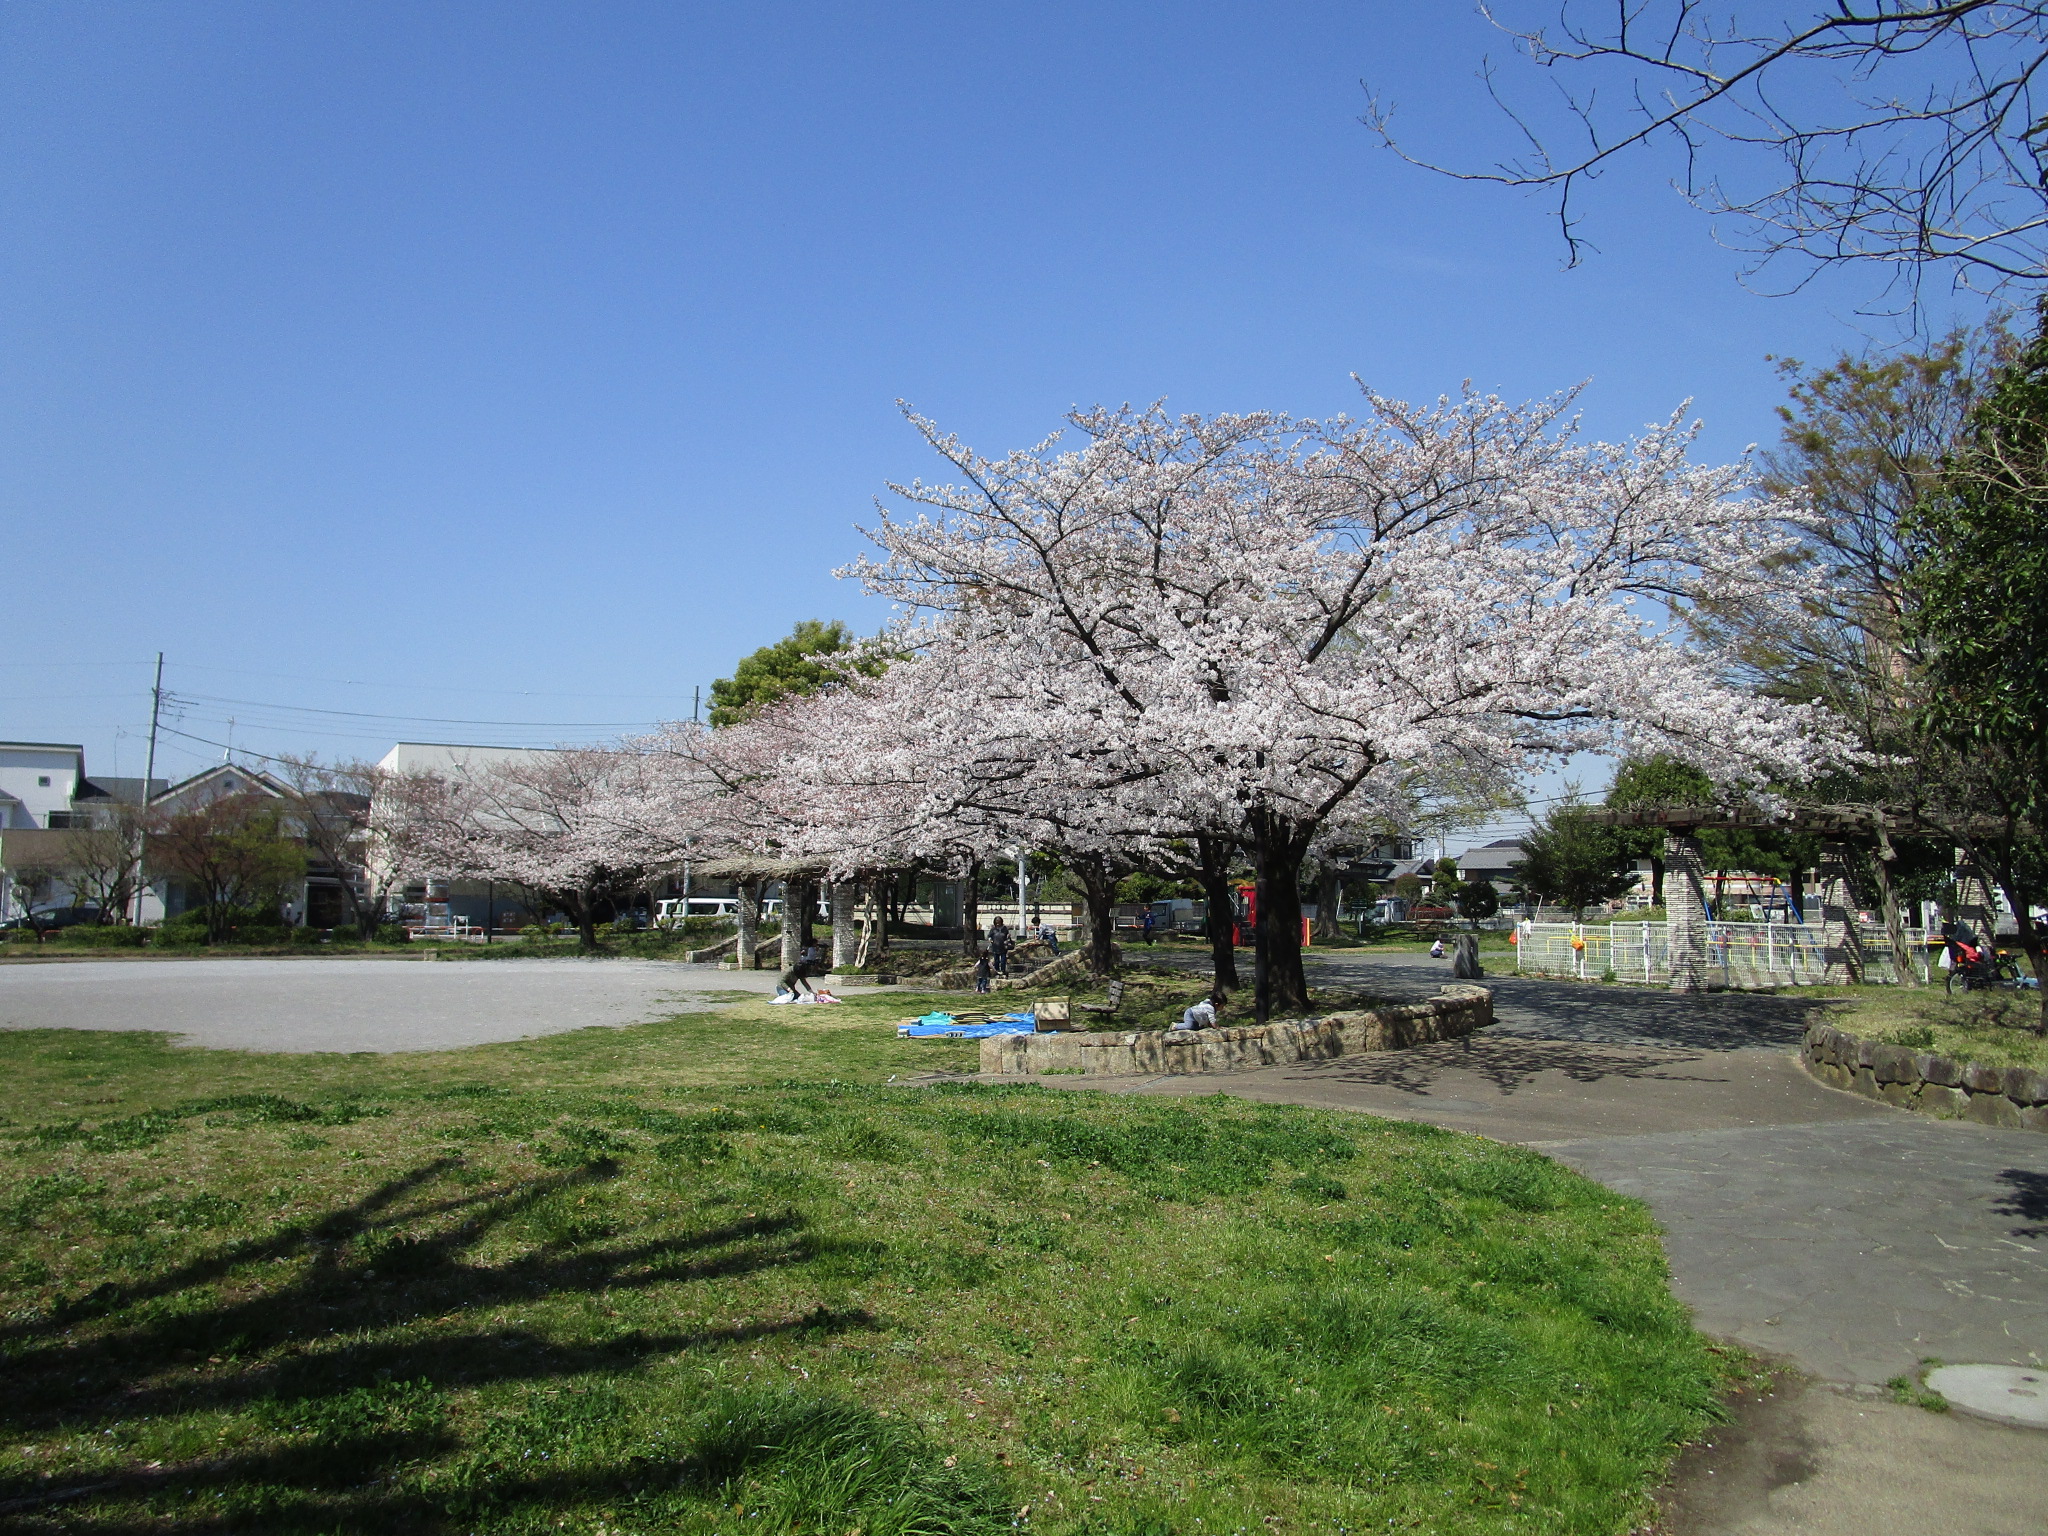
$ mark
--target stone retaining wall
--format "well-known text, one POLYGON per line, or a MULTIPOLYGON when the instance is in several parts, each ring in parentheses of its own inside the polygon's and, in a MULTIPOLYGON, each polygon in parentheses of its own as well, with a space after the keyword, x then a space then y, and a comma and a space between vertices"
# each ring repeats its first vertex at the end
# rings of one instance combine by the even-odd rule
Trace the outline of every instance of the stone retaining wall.
POLYGON ((1819 1081, 1903 1108, 1992 1125, 2048 1132, 2048 1074, 2018 1067, 1997 1067, 1956 1061, 1934 1053, 1861 1038, 1830 1026, 1817 1024, 1806 1028, 1802 1060, 1819 1081))
MULTIPOLYGON (((1036 988, 1061 985, 1084 987, 1093 984, 1096 978, 1090 964, 1085 940, 1080 946, 1029 969, 1022 968, 1013 954, 1013 973, 1008 976, 991 976, 991 988, 997 990, 1025 987, 1036 988)), ((938 990, 970 990, 974 987, 975 966, 970 963, 938 973, 930 983, 938 990)), ((1121 965, 1121 946, 1112 945, 1112 964, 1121 965)))
POLYGON ((980 1070, 986 1074, 1026 1074, 1077 1070, 1088 1075, 1186 1075, 1230 1071, 1388 1050, 1462 1036, 1493 1022, 1492 992, 1483 986, 1444 986, 1438 998, 1425 1003, 1335 1014, 1315 1021, 1192 1031, 1068 1032, 989 1037, 981 1042, 980 1070))

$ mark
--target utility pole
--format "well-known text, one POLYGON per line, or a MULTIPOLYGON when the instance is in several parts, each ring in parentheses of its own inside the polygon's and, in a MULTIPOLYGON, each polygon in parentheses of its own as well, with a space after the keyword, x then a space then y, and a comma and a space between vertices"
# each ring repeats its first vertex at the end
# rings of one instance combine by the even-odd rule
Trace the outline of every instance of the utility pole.
POLYGON ((700 723, 701 685, 693 686, 693 709, 692 716, 693 724, 700 723))
MULTIPOLYGON (((152 696, 152 710, 145 771, 141 794, 141 808, 146 816, 153 780, 162 693, 163 653, 159 652, 156 659, 152 696)), ((133 926, 140 926, 140 921, 144 889, 143 874, 143 840, 146 835, 139 822, 136 858, 136 889, 133 912, 133 926)))

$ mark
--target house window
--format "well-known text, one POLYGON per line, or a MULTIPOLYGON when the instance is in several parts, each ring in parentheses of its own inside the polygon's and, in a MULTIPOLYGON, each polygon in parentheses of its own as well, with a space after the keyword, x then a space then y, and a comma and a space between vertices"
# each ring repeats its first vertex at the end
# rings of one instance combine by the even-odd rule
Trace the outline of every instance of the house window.
POLYGON ((47 775, 43 775, 38 777, 37 781, 38 787, 47 788, 51 786, 51 778, 47 775))
POLYGON ((47 826, 51 829, 69 829, 88 826, 87 816, 83 813, 53 812, 47 814, 47 826))

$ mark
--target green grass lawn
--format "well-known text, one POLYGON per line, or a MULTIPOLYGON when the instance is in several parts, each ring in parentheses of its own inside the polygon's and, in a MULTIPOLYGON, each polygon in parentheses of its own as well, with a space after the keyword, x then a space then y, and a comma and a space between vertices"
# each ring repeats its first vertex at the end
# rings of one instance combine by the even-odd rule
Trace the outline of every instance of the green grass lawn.
POLYGON ((2031 991, 1969 993, 1947 998, 1939 986, 1925 989, 1875 986, 1800 989, 1802 996, 1811 995, 1827 1004, 1822 1019, 1856 1036, 1932 1051, 1956 1060, 2000 1067, 2017 1065, 2048 1072, 2048 1039, 2038 1031, 2041 1018, 2039 994, 2031 991))
POLYGON ((5 1392, 0 1507, 10 1530, 83 1532, 772 1532, 782 1536, 927 1536, 1031 1530, 1087 1536, 1263 1536, 1267 1531, 1624 1532, 1679 1444, 1708 1425, 1733 1364, 1688 1328, 1646 1211, 1534 1153, 1417 1125, 1213 1097, 1181 1102, 973 1083, 890 1087, 889 1077, 971 1066, 973 1042, 897 1040, 890 1025, 931 999, 896 994, 831 1009, 736 1003, 723 1012, 434 1055, 274 1056, 172 1049, 160 1037, 48 1031, 0 1033, 5 1392))

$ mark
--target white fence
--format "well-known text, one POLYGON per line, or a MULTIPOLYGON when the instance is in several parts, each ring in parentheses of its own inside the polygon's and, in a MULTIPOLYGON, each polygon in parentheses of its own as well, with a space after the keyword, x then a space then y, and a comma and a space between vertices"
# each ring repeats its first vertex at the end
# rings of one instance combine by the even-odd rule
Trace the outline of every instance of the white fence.
MULTIPOLYGON (((1670 980, 1667 924, 1661 922, 1590 925, 1524 922, 1516 928, 1517 972, 1655 984, 1670 980)), ((1823 984, 1827 980, 1828 952, 1819 924, 1707 923, 1706 979, 1733 987, 1775 987, 1823 984)), ((1882 928, 1859 928, 1865 981, 1895 982, 1897 977, 1888 940, 1882 928)), ((1922 929, 1905 929, 1909 951, 1919 959, 1917 980, 1927 981, 1929 954, 1922 929)))

